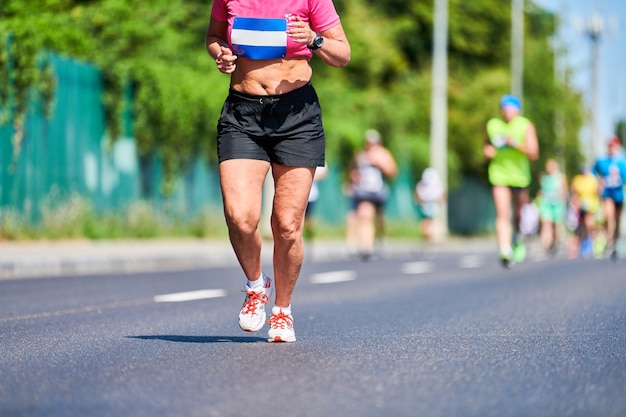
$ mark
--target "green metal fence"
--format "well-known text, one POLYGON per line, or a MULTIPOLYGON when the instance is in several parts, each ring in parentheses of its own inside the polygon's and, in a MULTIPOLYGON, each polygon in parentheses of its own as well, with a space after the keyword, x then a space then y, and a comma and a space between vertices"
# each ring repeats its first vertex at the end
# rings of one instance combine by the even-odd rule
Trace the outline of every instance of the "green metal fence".
MULTIPOLYGON (((49 53, 44 59, 49 59, 57 80, 52 113, 49 118, 44 116, 42 103, 34 99, 30 106, 24 124, 22 137, 11 121, 0 126, 0 206, 14 208, 34 222, 38 221, 44 203, 49 203, 53 198, 62 199, 75 192, 92 203, 96 209, 110 211, 121 210, 137 200, 145 200, 181 215, 192 216, 207 208, 217 216, 222 216, 217 168, 198 160, 178 181, 173 194, 165 197, 160 192, 161 170, 158 154, 139 157, 134 139, 129 136, 112 141, 106 136, 104 108, 102 104, 103 82, 99 70, 92 65, 49 53)), ((450 229, 453 233, 474 234, 491 230, 493 211, 488 188, 479 182, 469 181, 461 189, 450 193, 449 216, 450 229)), ((320 197, 315 214, 317 220, 328 225, 343 225, 350 201, 342 194, 341 167, 331 167, 328 177, 320 182, 320 197)), ((403 168, 393 183, 386 213, 391 221, 418 221, 413 197, 415 181, 408 169, 403 168)))
POLYGON ((31 102, 22 127, 11 122, 0 128, 0 204, 15 208, 36 221, 43 202, 56 196, 60 199, 71 193, 77 193, 92 201, 95 207, 118 207, 138 197, 138 173, 135 148, 133 138, 122 138, 111 145, 105 135, 105 121, 102 100, 103 83, 99 71, 90 65, 51 54, 47 57, 54 70, 57 83, 51 117, 44 116, 43 103, 36 98, 31 102))

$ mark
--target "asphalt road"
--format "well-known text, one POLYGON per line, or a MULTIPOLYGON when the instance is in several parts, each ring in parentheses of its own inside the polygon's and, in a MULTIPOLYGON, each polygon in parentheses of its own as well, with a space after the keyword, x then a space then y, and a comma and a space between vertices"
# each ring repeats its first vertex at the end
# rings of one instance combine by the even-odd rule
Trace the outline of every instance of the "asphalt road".
POLYGON ((465 253, 440 253, 436 256, 408 255, 364 263, 354 261, 306 262, 292 302, 298 342, 290 344, 267 344, 267 327, 257 333, 244 333, 237 326, 237 313, 243 299, 241 272, 234 266, 174 272, 52 277, 0 281, 0 416, 264 416, 483 416, 626 416, 626 265, 603 260, 576 260, 552 259, 521 264, 504 271, 489 254, 473 254, 470 246, 465 253))

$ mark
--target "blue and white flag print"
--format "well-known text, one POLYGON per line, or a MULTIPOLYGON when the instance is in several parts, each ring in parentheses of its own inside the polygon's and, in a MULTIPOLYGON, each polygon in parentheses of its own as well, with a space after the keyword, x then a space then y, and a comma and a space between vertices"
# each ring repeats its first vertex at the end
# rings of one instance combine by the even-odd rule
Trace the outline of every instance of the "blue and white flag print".
POLYGON ((231 34, 231 42, 233 46, 233 52, 239 56, 255 60, 260 60, 281 58, 285 57, 287 44, 286 19, 252 18, 247 18, 235 17, 231 34))

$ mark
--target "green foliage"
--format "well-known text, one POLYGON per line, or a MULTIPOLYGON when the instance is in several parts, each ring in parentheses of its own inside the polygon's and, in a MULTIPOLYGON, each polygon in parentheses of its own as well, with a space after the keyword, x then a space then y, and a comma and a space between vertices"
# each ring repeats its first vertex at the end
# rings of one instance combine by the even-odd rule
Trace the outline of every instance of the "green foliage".
POLYGON ((450 22, 449 26, 450 52, 454 59, 471 66, 502 65, 509 55, 510 45, 510 2, 504 2, 500 0, 483 0, 479 2, 475 1, 453 0, 450 3, 450 22))
MULTIPOLYGON (((11 101, 17 111, 24 111, 32 86, 48 98, 55 84, 39 53, 50 50, 95 63, 104 74, 109 135, 113 140, 122 133, 135 135, 141 155, 157 154, 162 157, 165 170, 164 190, 170 190, 177 176, 196 155, 215 162, 215 126, 228 86, 228 77, 218 72, 204 49, 204 37, 211 9, 207 2, 196 0, 157 0, 149 2, 126 0, 4 0, 0 5, 0 52, 0 109, 11 101), (128 89, 132 92, 133 132, 125 132, 122 123, 128 89)), ((327 158, 330 164, 345 166, 355 150, 361 146, 364 129, 377 128, 401 164, 412 168, 416 178, 429 163, 429 143, 432 39, 434 15, 433 2, 407 2, 403 0, 336 0, 335 4, 352 47, 351 64, 341 69, 329 67, 316 57, 312 58, 313 78, 322 104, 327 135, 327 158)), ((482 152, 485 120, 496 115, 498 98, 509 89, 510 35, 510 3, 499 0, 449 0, 449 180, 453 187, 465 173, 484 177, 486 167, 482 152)), ((556 18, 527 1, 525 49, 524 112, 536 124, 541 147, 541 159, 534 168, 537 173, 547 157, 560 157, 568 168, 578 166, 580 155, 577 136, 583 119, 581 96, 565 81, 555 80, 553 67, 554 53, 549 41, 556 29, 556 18)))
MULTIPOLYGON (((431 51, 434 14, 433 3, 390 0, 382 2, 355 0, 346 5, 340 17, 352 46, 352 60, 347 68, 339 70, 325 66, 318 60, 313 60, 314 80, 323 104, 325 125, 327 132, 329 161, 345 167, 354 150, 362 145, 362 132, 371 126, 381 131, 385 141, 402 164, 408 160, 416 178, 429 163, 430 96, 431 88, 431 51)), ((451 189, 460 183, 460 175, 486 176, 486 161, 481 153, 485 138, 484 127, 487 119, 498 115, 498 103, 500 96, 508 92, 510 84, 510 4, 497 0, 474 2, 450 0, 449 11, 448 165, 451 189)), ((556 28, 554 16, 528 3, 526 20, 525 61, 525 114, 536 124, 541 147, 541 159, 533 167, 537 175, 547 157, 556 157, 563 160, 565 166, 577 166, 581 158, 578 142, 578 131, 582 124, 582 97, 566 82, 554 80, 554 53, 549 41, 556 28)))
POLYGON ((621 140, 623 145, 626 140, 626 120, 622 119, 617 122, 615 129, 615 133, 621 140))
POLYGON ((0 88, 0 105, 8 102, 10 93, 14 95, 18 113, 25 111, 31 86, 43 92, 49 91, 50 83, 42 76, 49 73, 36 66, 37 52, 48 49, 95 63, 103 72, 106 87, 104 100, 110 137, 117 138, 123 133, 121 124, 125 103, 125 91, 130 85, 135 94, 133 102, 133 127, 140 151, 144 153, 156 152, 163 156, 165 171, 165 190, 170 190, 176 174, 183 169, 192 157, 202 155, 214 160, 215 123, 227 88, 227 78, 214 71, 203 47, 203 39, 211 9, 204 2, 172 1, 137 2, 129 0, 106 0, 98 2, 33 0, 27 2, 9 0, 0 4, 0 37, 5 40, 11 34, 13 50, 2 49, 3 53, 0 57, 3 67, 12 59, 15 71, 9 71, 13 79, 8 84, 12 89, 0 88))
POLYGON ((136 239, 179 236, 180 237, 216 238, 227 239, 226 229, 221 217, 216 219, 215 213, 206 208, 193 217, 178 213, 174 213, 145 201, 137 201, 120 211, 102 212, 96 209, 90 201, 76 194, 62 195, 53 191, 41 203, 42 219, 36 223, 30 222, 26 215, 13 208, 0 206, 0 240, 55 239, 73 239, 77 238, 100 239, 110 239, 131 238, 136 239))

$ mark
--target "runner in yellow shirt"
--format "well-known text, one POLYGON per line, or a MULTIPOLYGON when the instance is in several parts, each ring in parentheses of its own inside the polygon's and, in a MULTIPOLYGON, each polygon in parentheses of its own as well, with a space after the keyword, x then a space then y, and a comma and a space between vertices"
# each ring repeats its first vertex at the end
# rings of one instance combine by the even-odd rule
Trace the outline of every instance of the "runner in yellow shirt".
POLYGON ((584 257, 591 257, 593 248, 592 240, 596 233, 596 215, 600 205, 599 193, 600 189, 598 180, 588 167, 584 167, 581 173, 577 175, 572 179, 571 188, 571 201, 574 208, 578 210, 578 224, 575 230, 571 245, 570 254, 570 258, 574 258, 580 255, 584 257))

